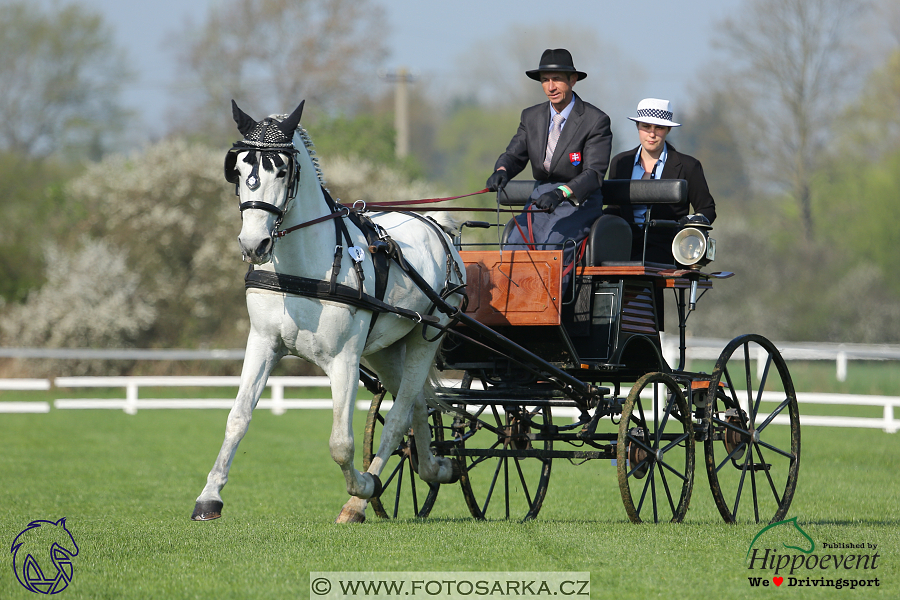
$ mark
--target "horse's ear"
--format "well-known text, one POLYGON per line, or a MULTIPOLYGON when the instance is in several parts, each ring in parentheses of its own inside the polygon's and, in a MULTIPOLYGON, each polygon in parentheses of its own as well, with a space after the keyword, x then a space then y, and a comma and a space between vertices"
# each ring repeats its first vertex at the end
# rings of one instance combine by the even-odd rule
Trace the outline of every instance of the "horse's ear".
POLYGON ((245 136, 253 130, 258 123, 241 110, 233 99, 232 100, 233 118, 236 123, 240 133, 245 136))
POLYGON ((293 113, 284 120, 278 124, 279 129, 288 137, 292 139, 293 134, 299 123, 305 102, 304 99, 293 112, 293 113))

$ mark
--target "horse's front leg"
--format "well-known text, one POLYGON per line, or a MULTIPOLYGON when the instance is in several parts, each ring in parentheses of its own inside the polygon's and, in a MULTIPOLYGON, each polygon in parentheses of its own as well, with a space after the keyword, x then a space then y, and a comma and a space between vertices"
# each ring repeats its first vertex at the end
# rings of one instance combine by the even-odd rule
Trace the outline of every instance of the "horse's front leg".
POLYGON ((256 407, 271 371, 282 355, 275 351, 275 345, 271 340, 262 338, 251 329, 242 370, 240 387, 234 404, 227 418, 225 436, 220 451, 208 476, 206 485, 197 499, 191 519, 198 521, 212 520, 220 517, 223 504, 220 493, 227 481, 230 468, 238 446, 248 428, 252 415, 252 411, 256 407))

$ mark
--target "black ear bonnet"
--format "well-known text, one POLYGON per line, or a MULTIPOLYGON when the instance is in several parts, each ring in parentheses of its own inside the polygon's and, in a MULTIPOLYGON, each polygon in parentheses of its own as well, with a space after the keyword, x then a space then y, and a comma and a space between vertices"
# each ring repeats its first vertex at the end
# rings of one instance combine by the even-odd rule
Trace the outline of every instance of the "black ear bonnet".
POLYGON ((288 198, 294 198, 299 182, 300 165, 296 158, 298 152, 293 143, 293 133, 299 123, 304 103, 302 102, 292 114, 282 121, 278 121, 270 117, 257 122, 247 115, 232 101, 234 119, 244 137, 241 141, 235 143, 225 156, 224 173, 226 181, 236 186, 236 193, 239 192, 239 183, 240 173, 236 167, 237 155, 242 152, 248 152, 242 161, 254 167, 247 179, 248 188, 255 191, 259 186, 259 165, 269 171, 281 168, 285 164, 281 154, 287 154, 289 163, 288 174, 288 198))

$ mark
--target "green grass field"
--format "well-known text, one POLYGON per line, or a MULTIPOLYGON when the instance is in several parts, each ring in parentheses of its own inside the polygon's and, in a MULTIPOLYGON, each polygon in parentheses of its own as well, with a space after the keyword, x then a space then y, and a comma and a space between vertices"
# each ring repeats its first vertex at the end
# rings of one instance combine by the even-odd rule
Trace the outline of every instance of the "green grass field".
MULTIPOLYGON (((290 411, 281 417, 258 411, 235 460, 226 489, 224 518, 208 523, 192 523, 188 518, 223 437, 225 410, 141 411, 132 417, 119 411, 52 411, 48 414, 0 415, 0 541, 7 548, 31 520, 64 518, 79 547, 72 582, 60 598, 309 598, 309 571, 590 571, 593 598, 707 597, 740 598, 783 593, 793 598, 900 597, 900 487, 895 470, 900 438, 882 431, 807 427, 802 431, 802 457, 797 493, 789 513, 817 543, 877 543, 880 560, 877 571, 829 573, 830 577, 879 577, 880 587, 863 589, 751 588, 744 556, 761 525, 726 526, 715 510, 699 455, 691 507, 683 524, 633 525, 626 518, 613 469, 607 461, 594 461, 578 466, 555 460, 547 497, 536 522, 472 521, 458 485, 443 487, 429 520, 381 521, 371 513, 363 525, 339 526, 332 523, 345 499, 343 476, 328 454, 329 411, 290 411)), ((0 572, 0 599, 34 597, 14 577, 11 554, 6 554, 0 572)), ((65 397, 123 395, 119 391, 65 390, 65 397)), ((0 400, 47 399, 61 391, 45 394, 1 395, 0 400)), ((364 413, 356 411, 358 466, 360 462, 364 413)))

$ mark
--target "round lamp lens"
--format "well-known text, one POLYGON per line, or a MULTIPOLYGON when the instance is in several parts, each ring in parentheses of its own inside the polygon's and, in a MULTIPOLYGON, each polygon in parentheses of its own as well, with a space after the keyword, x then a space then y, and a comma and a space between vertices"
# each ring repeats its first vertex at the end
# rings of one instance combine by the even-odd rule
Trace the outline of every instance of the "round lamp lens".
POLYGON ((685 264, 691 264, 702 258, 705 250, 705 240, 698 236, 690 235, 682 238, 678 246, 680 256, 686 260, 682 261, 685 264))

